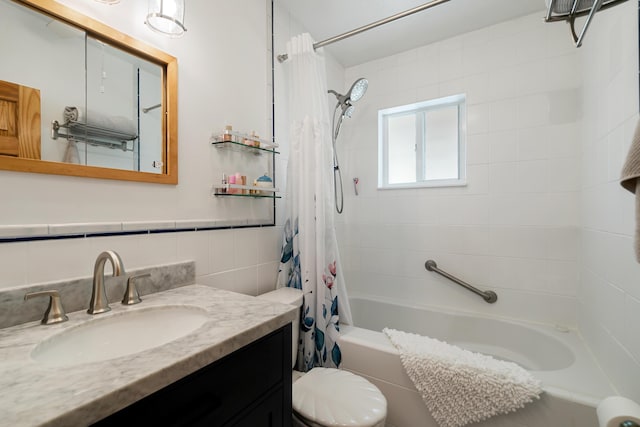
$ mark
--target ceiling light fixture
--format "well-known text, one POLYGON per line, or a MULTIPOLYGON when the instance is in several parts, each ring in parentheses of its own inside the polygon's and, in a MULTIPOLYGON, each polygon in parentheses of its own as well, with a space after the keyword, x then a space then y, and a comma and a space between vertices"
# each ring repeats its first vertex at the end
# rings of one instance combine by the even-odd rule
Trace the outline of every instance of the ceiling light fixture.
POLYGON ((94 0, 101 3, 112 5, 115 4, 120 3, 120 0, 94 0))
POLYGON ((179 37, 183 35, 186 30, 184 26, 185 0, 149 0, 148 14, 145 23, 149 28, 155 31, 171 37, 179 37))

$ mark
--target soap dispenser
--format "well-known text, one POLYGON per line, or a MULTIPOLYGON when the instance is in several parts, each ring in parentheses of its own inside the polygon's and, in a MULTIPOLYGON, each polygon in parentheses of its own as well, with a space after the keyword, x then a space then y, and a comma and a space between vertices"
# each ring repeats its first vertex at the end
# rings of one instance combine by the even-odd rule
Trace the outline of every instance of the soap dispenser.
MULTIPOLYGON (((256 182, 256 186, 258 187, 269 188, 273 188, 273 180, 268 176, 266 171, 264 175, 257 178, 256 182)), ((271 193, 267 191, 261 191, 260 193, 263 195, 268 195, 271 193)))

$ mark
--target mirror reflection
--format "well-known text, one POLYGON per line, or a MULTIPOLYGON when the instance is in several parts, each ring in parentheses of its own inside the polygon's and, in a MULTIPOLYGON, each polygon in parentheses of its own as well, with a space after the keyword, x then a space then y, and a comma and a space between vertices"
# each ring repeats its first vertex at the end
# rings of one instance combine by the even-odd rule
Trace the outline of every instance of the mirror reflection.
MULTIPOLYGON (((0 168, 4 168, 5 156, 19 160, 26 159, 72 165, 43 172, 91 176, 95 167, 160 175, 171 173, 168 155, 176 156, 175 150, 169 150, 170 136, 177 134, 166 99, 174 94, 165 92, 168 65, 163 58, 158 60, 148 52, 154 48, 138 48, 141 44, 97 22, 98 29, 88 17, 82 17, 82 26, 72 20, 66 22, 26 6, 29 2, 0 0, 0 48, 3 66, 0 70, 0 137, 25 128, 24 111, 30 111, 29 121, 32 132, 27 136, 15 135, 16 143, 0 142, 0 168), (14 91, 32 93, 34 102, 1 97, 9 86, 14 91), (85 167, 76 170, 75 165, 85 167)), ((163 180, 116 173, 102 177, 158 182, 163 180)), ((38 2, 38 7, 46 7, 48 2, 38 2)), ((24 170, 19 167, 10 166, 11 170, 24 170)), ((58 15, 61 7, 57 5, 55 10, 58 15)))

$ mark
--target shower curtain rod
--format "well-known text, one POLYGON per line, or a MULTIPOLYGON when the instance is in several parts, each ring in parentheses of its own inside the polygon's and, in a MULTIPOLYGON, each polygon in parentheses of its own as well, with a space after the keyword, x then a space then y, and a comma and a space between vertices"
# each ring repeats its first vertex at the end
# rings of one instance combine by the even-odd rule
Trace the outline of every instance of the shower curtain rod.
MULTIPOLYGON (((399 13, 377 21, 322 41, 318 42, 313 45, 314 50, 319 48, 345 39, 369 30, 405 17, 436 6, 451 0, 433 0, 433 1, 399 13)), ((281 54, 277 56, 278 62, 285 62, 288 58, 288 54, 281 54)))

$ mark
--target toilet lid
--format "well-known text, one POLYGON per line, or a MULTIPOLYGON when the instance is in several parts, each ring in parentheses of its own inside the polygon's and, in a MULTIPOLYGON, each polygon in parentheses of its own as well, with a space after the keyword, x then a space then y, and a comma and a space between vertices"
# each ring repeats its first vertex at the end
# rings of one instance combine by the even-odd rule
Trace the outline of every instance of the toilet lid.
POLYGON ((343 370, 328 368, 314 368, 293 384, 293 408, 298 414, 312 422, 328 427, 337 426, 369 427, 380 423, 386 416, 387 401, 378 388, 364 378, 343 370))

